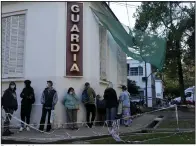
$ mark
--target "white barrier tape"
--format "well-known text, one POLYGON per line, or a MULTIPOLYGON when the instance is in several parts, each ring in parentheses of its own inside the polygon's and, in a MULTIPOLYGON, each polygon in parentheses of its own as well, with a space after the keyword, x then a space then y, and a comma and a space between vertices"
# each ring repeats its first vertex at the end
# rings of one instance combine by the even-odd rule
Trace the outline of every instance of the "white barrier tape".
MULTIPOLYGON (((143 115, 146 114, 147 114, 159 111, 167 109, 174 108, 175 106, 174 107, 160 108, 162 109, 155 110, 148 112, 142 113, 144 114, 139 114, 132 116, 127 116, 122 118, 118 118, 121 120, 129 118, 133 118, 133 119, 143 115)), ((73 124, 85 124, 86 126, 87 122, 77 122, 67 123, 63 123, 57 122, 59 123, 55 123, 55 125, 62 124, 66 125, 73 124)), ((104 122, 110 122, 111 121, 112 122, 116 120, 107 120, 104 122)), ((102 122, 104 121, 94 121, 94 123, 102 122)), ((36 124, 39 125, 46 125, 44 124, 36 124)), ((35 125, 33 124, 28 124, 31 125, 35 125)), ((87 124, 88 128, 89 128, 89 127, 87 124)), ((7 112, 6 114, 8 114, 7 112)), ((18 125, 20 125, 19 123, 18 125)))
MULTIPOLYGON (((35 128, 24 122, 19 119, 8 113, 5 114, 11 115, 14 119, 15 119, 20 122, 21 122, 25 125, 26 125, 35 130, 45 134, 50 134, 54 133, 54 131, 50 133, 42 131, 36 128, 35 128)), ((72 139, 73 138, 67 131, 66 133, 69 139, 70 137, 72 139)), ((60 135, 54 134, 56 136, 60 136, 60 137, 64 135, 60 135)), ((85 124, 89 127, 87 128, 90 128, 87 124, 85 124)), ((61 139, 62 139, 62 138, 61 137, 61 139)))
POLYGON ((51 132, 52 133, 42 131, 28 124, 17 118, 11 114, 10 113, 6 113, 6 114, 11 115, 12 118, 18 121, 31 128, 39 132, 46 134, 51 134, 55 131, 51 132))
MULTIPOLYGON (((117 123, 117 128, 119 131, 120 125, 119 126, 120 122, 120 119, 118 119, 116 124, 115 120, 109 120, 105 121, 103 126, 102 128, 106 125, 108 129, 109 134, 112 135, 110 128, 108 126, 107 122, 112 121, 112 125, 115 126, 117 123)), ((19 121, 24 124, 29 126, 30 128, 35 129, 35 130, 45 134, 52 134, 54 131, 51 133, 41 131, 38 129, 31 126, 15 117, 10 114, 13 118, 19 121)), ((164 108, 157 110, 156 110, 149 112, 143 113, 146 114, 158 111, 167 109, 172 108, 174 107, 170 107, 168 108, 164 108)), ((88 128, 90 128, 87 124, 87 122, 79 122, 86 125, 87 125, 88 128)), ((68 138, 73 138, 69 133, 65 133, 68 135, 68 138)), ((133 129, 135 130, 138 130, 143 128, 144 126, 137 129, 133 129)), ((94 132, 93 130, 93 133, 97 133, 96 134, 101 135, 101 134, 94 132)), ((60 137, 63 135, 56 135, 55 133, 55 136, 60 136, 60 137)), ((119 133, 118 131, 117 135, 118 137, 119 133)), ((128 117, 123 117, 125 118, 120 118, 123 119, 128 117)), ((69 123, 64 123, 67 124, 71 124, 69 123)), ((95 122, 99 122, 101 121, 97 121, 95 122)), ((144 115, 142 114, 141 114, 139 115, 144 115)), ((79 130, 78 128, 77 132, 79 130)), ((146 126, 148 125, 147 123, 146 126)), ((111 129, 113 129, 112 127, 111 129)), ((82 137, 84 137, 83 135, 82 137)))
POLYGON ((178 131, 179 129, 179 122, 178 119, 179 121, 178 116, 178 112, 177 105, 175 105, 176 117, 177 125, 178 131))

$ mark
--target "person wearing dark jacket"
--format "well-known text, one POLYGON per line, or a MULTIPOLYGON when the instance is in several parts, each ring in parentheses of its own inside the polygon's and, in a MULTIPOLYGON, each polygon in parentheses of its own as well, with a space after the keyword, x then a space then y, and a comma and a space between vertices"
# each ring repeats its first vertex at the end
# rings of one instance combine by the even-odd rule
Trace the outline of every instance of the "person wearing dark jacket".
POLYGON ((97 107, 98 117, 99 125, 102 126, 103 126, 106 118, 105 119, 106 115, 106 111, 105 100, 103 99, 104 98, 99 95, 97 95, 96 98, 96 103, 97 107))
POLYGON ((87 124, 89 128, 92 128, 96 115, 96 106, 95 102, 96 94, 93 88, 90 87, 90 83, 86 82, 85 84, 85 88, 82 94, 82 95, 86 98, 82 99, 82 101, 84 104, 86 108, 86 118, 87 124), (92 114, 91 119, 90 118, 90 114, 92 114))
MULTIPOLYGON (((28 123, 26 124, 30 124, 30 117, 32 106, 32 105, 35 101, 35 97, 33 88, 31 86, 31 81, 29 80, 25 80, 24 85, 25 83, 25 87, 21 93, 20 96, 22 98, 21 105, 21 119, 22 121, 28 123)), ((21 132, 25 128, 23 123, 21 123, 21 127, 19 131, 21 132)), ((29 131, 30 131, 29 127, 27 125, 26 130, 29 131)))
POLYGON ((6 118, 4 124, 4 129, 3 136, 9 136, 14 133, 9 130, 10 121, 12 117, 13 112, 17 110, 18 108, 17 98, 16 91, 16 86, 15 82, 11 82, 9 85, 9 88, 6 90, 5 91, 2 97, 1 104, 2 102, 2 107, 5 111, 6 114, 6 118))
POLYGON ((51 111, 55 109, 54 108, 58 100, 57 91, 52 87, 53 85, 52 81, 47 81, 48 87, 46 88, 45 89, 42 94, 41 101, 42 106, 43 104, 42 110, 42 114, 40 124, 39 130, 43 131, 44 129, 45 121, 47 113, 48 113, 47 129, 46 131, 49 132, 51 129, 50 116, 51 118, 51 111))
POLYGON ((105 91, 104 93, 104 97, 106 104, 106 119, 108 122, 108 126, 111 127, 112 125, 112 121, 115 120, 116 114, 117 116, 117 111, 118 103, 116 91, 113 88, 113 86, 111 82, 108 87, 105 91))

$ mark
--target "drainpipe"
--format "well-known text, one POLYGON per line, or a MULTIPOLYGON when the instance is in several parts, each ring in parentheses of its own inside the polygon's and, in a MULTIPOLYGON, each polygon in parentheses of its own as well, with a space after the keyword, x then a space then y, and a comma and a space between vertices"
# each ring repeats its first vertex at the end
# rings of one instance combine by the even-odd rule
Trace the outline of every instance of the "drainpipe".
POLYGON ((148 108, 148 96, 147 92, 148 94, 147 89, 147 83, 148 79, 147 76, 147 72, 146 61, 145 64, 145 80, 146 78, 145 82, 145 86, 146 90, 145 88, 146 101, 146 105, 148 108))

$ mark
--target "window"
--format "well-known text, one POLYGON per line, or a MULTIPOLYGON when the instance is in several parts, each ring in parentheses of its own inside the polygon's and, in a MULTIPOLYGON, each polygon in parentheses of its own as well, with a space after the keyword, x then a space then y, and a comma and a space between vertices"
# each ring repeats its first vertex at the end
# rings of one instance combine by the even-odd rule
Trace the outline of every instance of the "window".
POLYGON ((143 74, 143 67, 138 67, 139 69, 139 75, 142 76, 143 74))
POLYGON ((3 17, 2 20, 2 76, 3 78, 16 77, 23 77, 24 69, 24 49, 25 29, 25 14, 18 14, 20 15, 15 15, 3 17))
POLYGON ((131 67, 129 71, 129 75, 132 76, 138 76, 138 72, 139 70, 139 75, 142 76, 143 74, 143 67, 131 67))

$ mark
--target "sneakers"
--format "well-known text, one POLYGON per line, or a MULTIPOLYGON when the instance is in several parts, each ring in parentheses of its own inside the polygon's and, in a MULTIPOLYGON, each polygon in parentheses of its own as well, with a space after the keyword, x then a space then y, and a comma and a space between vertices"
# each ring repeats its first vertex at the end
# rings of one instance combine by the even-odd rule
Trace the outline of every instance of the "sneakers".
POLYGON ((30 131, 30 128, 28 127, 25 128, 27 129, 25 130, 30 131))
POLYGON ((22 126, 19 130, 19 132, 22 132, 24 129, 22 126))
MULTIPOLYGON (((22 132, 24 129, 22 126, 19 130, 19 132, 22 132)), ((27 129, 25 130, 30 131, 30 128, 28 127, 25 128, 27 129)))

